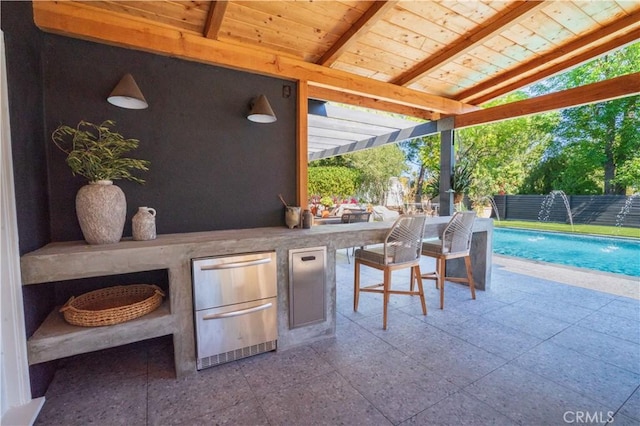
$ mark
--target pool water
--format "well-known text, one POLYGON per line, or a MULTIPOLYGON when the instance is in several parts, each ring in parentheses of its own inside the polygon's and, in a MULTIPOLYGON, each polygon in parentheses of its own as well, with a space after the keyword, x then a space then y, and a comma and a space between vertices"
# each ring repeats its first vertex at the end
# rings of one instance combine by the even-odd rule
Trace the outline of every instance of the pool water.
POLYGON ((500 228, 495 228, 493 236, 493 247, 494 253, 597 270, 640 277, 640 240, 624 238, 615 238, 550 232, 500 228))

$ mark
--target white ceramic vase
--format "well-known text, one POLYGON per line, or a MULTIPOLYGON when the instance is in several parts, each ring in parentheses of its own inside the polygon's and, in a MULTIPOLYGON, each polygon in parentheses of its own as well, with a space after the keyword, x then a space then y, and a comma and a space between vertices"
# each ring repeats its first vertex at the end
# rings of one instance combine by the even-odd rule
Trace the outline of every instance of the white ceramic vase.
POLYGON ((141 241, 152 240, 156 238, 156 226, 155 222, 156 210, 147 206, 143 207, 139 207, 137 212, 132 219, 132 235, 134 240, 141 241))
POLYGON ((123 191, 110 180, 100 180, 84 186, 79 190, 76 196, 76 212, 83 235, 87 243, 96 245, 103 244, 109 244, 119 242, 122 236, 126 217, 126 200, 123 191))

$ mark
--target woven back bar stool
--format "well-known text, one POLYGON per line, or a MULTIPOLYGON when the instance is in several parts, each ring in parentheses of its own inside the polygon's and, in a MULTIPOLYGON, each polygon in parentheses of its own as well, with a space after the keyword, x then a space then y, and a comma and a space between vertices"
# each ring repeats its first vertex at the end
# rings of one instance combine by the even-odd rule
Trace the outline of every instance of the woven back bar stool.
POLYGON ((470 252, 473 224, 475 219, 476 213, 472 211, 465 212, 456 212, 447 225, 440 240, 426 241, 422 244, 422 255, 435 258, 436 260, 436 271, 422 275, 423 279, 432 279, 436 281, 436 286, 440 291, 440 310, 444 307, 444 281, 467 283, 470 288, 472 299, 476 299, 470 256, 470 252), (467 277, 446 277, 446 260, 463 257, 466 269, 467 277))
POLYGON ((389 298, 390 294, 419 295, 422 306, 423 315, 427 315, 427 311, 419 264, 426 219, 426 215, 403 215, 398 218, 388 232, 382 246, 364 249, 356 249, 354 257, 354 311, 358 310, 359 292, 371 292, 383 294, 383 329, 387 329, 387 315, 389 298), (409 290, 391 290, 391 275, 392 271, 411 267, 412 284, 409 290), (360 269, 362 265, 383 271, 383 283, 364 287, 360 287, 360 269), (413 280, 417 281, 418 291, 413 291, 413 280))

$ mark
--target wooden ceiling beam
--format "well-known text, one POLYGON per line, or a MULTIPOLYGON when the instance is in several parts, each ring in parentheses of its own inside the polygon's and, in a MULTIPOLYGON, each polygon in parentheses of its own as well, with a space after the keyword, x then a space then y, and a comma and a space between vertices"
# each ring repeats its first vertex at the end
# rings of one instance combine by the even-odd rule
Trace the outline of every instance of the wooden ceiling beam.
POLYGON ((588 104, 606 101, 618 98, 636 95, 640 94, 640 73, 633 73, 607 80, 554 93, 498 106, 464 114, 454 117, 454 128, 456 129, 490 123, 523 116, 541 113, 588 104))
POLYGON ((461 56, 484 42, 498 33, 518 19, 525 19, 533 14, 537 11, 544 5, 544 1, 528 1, 524 2, 516 2, 514 6, 503 13, 496 16, 487 22, 474 28, 452 43, 444 47, 436 54, 430 57, 413 68, 392 81, 392 83, 403 86, 407 86, 417 81, 438 67, 445 63, 461 56))
POLYGON ((640 39, 640 12, 635 12, 608 25, 598 29, 560 48, 534 59, 462 92, 456 95, 455 99, 465 102, 472 102, 477 105, 487 102, 500 96, 561 72, 597 57, 605 53, 640 39), (583 53, 578 54, 574 52, 582 50, 583 53), (609 40, 608 42, 598 43, 603 40, 609 40))
POLYGON ((429 120, 436 120, 440 118, 441 114, 432 111, 389 102, 364 96, 347 93, 342 91, 313 86, 309 86, 309 98, 327 101, 331 101, 351 105, 383 111, 429 120))
POLYGON ((206 23, 203 32, 203 36, 210 39, 217 40, 226 10, 228 4, 228 0, 218 0, 216 1, 212 1, 208 11, 206 23))
POLYGON ((374 1, 364 14, 330 47, 316 63, 321 65, 330 67, 339 57, 343 53, 382 18, 386 12, 394 7, 399 2, 388 0, 386 1, 374 1))
POLYGON ((459 114, 479 109, 472 105, 380 81, 306 62, 302 60, 238 44, 227 44, 152 23, 146 20, 128 18, 72 2, 33 2, 34 22, 43 30, 63 35, 144 51, 281 78, 307 82, 311 85, 340 90, 350 93, 376 98, 385 101, 434 111, 445 114, 459 114))

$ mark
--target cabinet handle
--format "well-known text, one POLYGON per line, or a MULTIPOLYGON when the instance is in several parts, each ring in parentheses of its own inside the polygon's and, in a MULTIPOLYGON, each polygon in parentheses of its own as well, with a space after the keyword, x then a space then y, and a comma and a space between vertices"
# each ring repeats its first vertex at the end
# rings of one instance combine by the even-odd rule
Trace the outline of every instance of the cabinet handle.
POLYGON ((251 266, 269 263, 271 262, 271 258, 263 258, 261 259, 238 262, 218 264, 214 265, 202 266, 200 271, 215 270, 228 269, 232 269, 251 266))
POLYGON ((268 302, 268 303, 254 307, 237 311, 227 312, 228 313, 213 314, 207 315, 203 317, 203 320, 209 320, 216 319, 233 317, 247 314, 256 312, 270 308, 273 305, 272 302, 268 302))
POLYGON ((303 256, 305 257, 301 257, 301 261, 311 261, 316 259, 316 256, 303 256))

